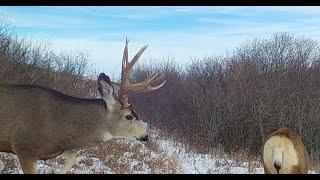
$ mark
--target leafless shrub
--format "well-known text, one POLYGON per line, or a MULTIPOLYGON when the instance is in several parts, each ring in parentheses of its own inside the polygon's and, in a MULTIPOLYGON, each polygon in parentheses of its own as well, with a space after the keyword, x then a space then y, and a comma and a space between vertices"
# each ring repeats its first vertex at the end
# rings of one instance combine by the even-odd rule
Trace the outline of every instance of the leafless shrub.
MULTIPOLYGON (((97 97, 97 85, 96 81, 91 79, 96 79, 96 73, 94 69, 89 66, 89 54, 82 52, 62 52, 59 54, 52 52, 46 42, 36 43, 19 38, 13 34, 7 26, 0 23, 0 83, 25 84, 36 84, 52 88, 73 96, 90 98, 89 97, 97 97)), ((168 156, 152 142, 146 143, 146 151, 141 151, 141 146, 137 145, 131 146, 132 142, 124 143, 119 143, 114 139, 107 143, 103 143, 97 147, 84 149, 80 154, 84 156, 98 158, 108 167, 112 169, 115 173, 129 173, 146 172, 144 168, 149 168, 147 172, 154 173, 178 173, 181 171, 178 160, 174 157, 168 156), (132 160, 134 163, 125 162, 132 160)), ((1 168, 0 172, 5 173, 16 173, 19 163, 15 155, 4 153, 0 153, 1 168)), ((75 167, 83 165, 88 167, 93 165, 93 159, 87 158, 80 161, 75 167)), ((55 165, 62 163, 61 158, 52 160, 55 165)))
MULTIPOLYGON (((183 67, 178 65, 171 59, 164 61, 150 60, 150 64, 141 64, 135 68, 133 76, 134 81, 140 81, 154 72, 165 73, 167 81, 166 85, 157 91, 142 95, 135 95, 130 98, 141 117, 151 125, 160 128, 166 134, 188 144, 187 147, 203 152, 209 152, 212 148, 221 147, 229 153, 240 152, 251 158, 259 155, 262 143, 268 134, 281 127, 287 127, 292 129, 300 135, 309 153, 311 159, 316 167, 320 156, 320 102, 320 47, 317 41, 284 33, 279 33, 270 38, 264 39, 252 39, 239 46, 232 54, 225 57, 211 57, 200 60, 196 60, 183 67)), ((96 82, 91 80, 97 75, 94 69, 88 66, 89 59, 88 54, 81 52, 66 52, 58 54, 52 52, 46 43, 35 43, 16 37, 7 24, 0 22, 0 83, 37 84, 53 88, 68 94, 83 97, 96 97, 96 82)))
POLYGON ((139 79, 155 71, 161 71, 167 75, 168 82, 163 89, 143 97, 138 95, 133 97, 136 105, 144 119, 166 131, 181 141, 187 142, 189 146, 203 152, 208 152, 212 148, 222 146, 226 152, 244 152, 250 156, 258 156, 265 137, 273 131, 281 127, 291 128, 300 135, 307 148, 313 163, 319 161, 320 139, 319 129, 320 109, 320 90, 320 47, 317 41, 284 33, 278 33, 267 39, 253 39, 246 42, 236 49, 232 54, 225 57, 213 57, 195 61, 181 69, 173 63, 168 66, 153 62, 152 67, 142 66, 136 70, 135 78, 139 79))
POLYGON ((63 92, 70 95, 85 97, 92 97, 96 96, 96 83, 90 79, 96 78, 96 73, 94 69, 88 65, 89 57, 88 53, 82 52, 62 52, 59 54, 53 52, 50 48, 48 42, 40 42, 28 41, 15 35, 13 31, 8 24, 1 20, 0 27, 0 83, 25 84, 36 84, 52 88, 63 92))

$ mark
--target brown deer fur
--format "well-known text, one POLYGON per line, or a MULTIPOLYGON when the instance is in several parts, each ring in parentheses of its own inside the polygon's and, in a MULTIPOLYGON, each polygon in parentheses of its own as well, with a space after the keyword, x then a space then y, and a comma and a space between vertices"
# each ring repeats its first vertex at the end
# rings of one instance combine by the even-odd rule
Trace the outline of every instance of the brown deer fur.
POLYGON ((127 45, 127 40, 125 50, 123 61, 128 67, 123 66, 123 73, 127 75, 122 77, 121 81, 127 83, 120 86, 114 83, 103 73, 100 74, 98 80, 98 89, 102 99, 84 99, 66 95, 55 90, 35 85, 12 85, 4 84, 0 85, 0 151, 13 153, 17 155, 21 166, 24 173, 36 173, 35 164, 37 160, 52 158, 61 155, 67 159, 65 165, 59 173, 66 173, 72 166, 75 162, 76 153, 72 150, 95 145, 115 137, 125 138, 133 140, 148 141, 148 136, 145 123, 140 120, 128 102, 126 93, 134 91, 135 93, 152 91, 160 88, 165 82, 158 86, 153 87, 148 84, 152 82, 154 76, 146 80, 136 84, 130 84, 129 77, 131 68, 138 59, 146 47, 141 49, 129 64, 128 60, 127 45), (118 96, 120 90, 121 97, 118 96))

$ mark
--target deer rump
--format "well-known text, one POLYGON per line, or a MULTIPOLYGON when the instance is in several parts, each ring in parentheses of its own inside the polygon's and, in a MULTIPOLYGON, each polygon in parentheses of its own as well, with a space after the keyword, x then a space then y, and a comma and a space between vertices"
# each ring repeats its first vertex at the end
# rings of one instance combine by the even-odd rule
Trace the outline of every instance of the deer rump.
POLYGON ((264 169, 266 174, 304 174, 308 173, 309 166, 308 157, 306 150, 300 138, 295 134, 288 129, 281 129, 271 134, 264 144, 262 152, 262 158, 264 169))

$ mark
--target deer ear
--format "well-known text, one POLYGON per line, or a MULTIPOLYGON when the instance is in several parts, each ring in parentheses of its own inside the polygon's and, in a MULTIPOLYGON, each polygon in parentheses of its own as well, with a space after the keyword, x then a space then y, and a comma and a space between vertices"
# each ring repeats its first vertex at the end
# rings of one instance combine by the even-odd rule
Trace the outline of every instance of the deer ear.
POLYGON ((110 78, 106 75, 103 73, 101 73, 98 78, 98 88, 99 92, 102 97, 107 99, 111 97, 113 93, 113 89, 110 78))
POLYGON ((99 78, 98 76, 98 81, 102 80, 106 82, 110 85, 111 85, 111 81, 109 77, 103 73, 100 73, 99 78))

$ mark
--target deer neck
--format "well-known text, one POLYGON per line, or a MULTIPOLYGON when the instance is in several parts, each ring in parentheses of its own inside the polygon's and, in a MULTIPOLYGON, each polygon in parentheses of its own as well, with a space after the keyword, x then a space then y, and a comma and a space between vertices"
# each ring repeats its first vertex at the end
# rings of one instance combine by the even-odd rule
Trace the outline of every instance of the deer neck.
POLYGON ((68 144, 69 148, 79 148, 88 146, 92 145, 96 145, 100 143, 108 140, 112 138, 113 131, 115 124, 115 114, 113 111, 107 110, 105 106, 95 105, 89 105, 91 106, 85 105, 87 106, 82 106, 78 109, 74 115, 77 117, 72 117, 67 118, 67 121, 71 119, 73 120, 68 125, 69 131, 66 131, 66 136, 64 144, 68 144))

